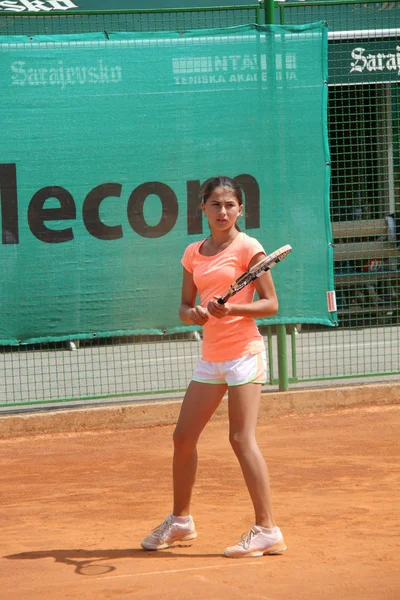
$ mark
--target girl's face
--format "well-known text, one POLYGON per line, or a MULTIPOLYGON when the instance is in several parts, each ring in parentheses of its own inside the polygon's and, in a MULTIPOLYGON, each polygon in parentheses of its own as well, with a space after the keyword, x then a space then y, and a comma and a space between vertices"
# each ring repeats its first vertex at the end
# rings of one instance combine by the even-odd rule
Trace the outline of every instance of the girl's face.
POLYGON ((243 207, 239 205, 239 203, 234 193, 230 188, 222 187, 216 187, 208 198, 205 203, 202 203, 202 210, 209 222, 210 228, 215 230, 224 231, 230 229, 235 226, 236 221, 239 215, 241 215, 243 207))

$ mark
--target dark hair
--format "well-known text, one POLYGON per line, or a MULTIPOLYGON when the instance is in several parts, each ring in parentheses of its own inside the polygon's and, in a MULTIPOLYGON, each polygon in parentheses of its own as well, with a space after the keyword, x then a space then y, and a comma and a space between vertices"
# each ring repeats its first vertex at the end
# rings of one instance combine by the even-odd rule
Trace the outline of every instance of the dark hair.
POLYGON ((225 176, 216 176, 205 181, 201 187, 199 193, 199 195, 201 202, 205 203, 214 190, 219 187, 229 188, 235 196, 240 206, 242 206, 243 200, 242 190, 238 183, 232 178, 225 176))
MULTIPOLYGON (((199 193, 199 195, 201 202, 205 203, 209 197, 216 188, 221 187, 227 188, 231 190, 239 203, 239 207, 243 205, 243 199, 242 190, 238 183, 232 178, 225 176, 216 176, 205 181, 201 187, 199 193)), ((239 231, 241 231, 236 221, 235 228, 239 231)))

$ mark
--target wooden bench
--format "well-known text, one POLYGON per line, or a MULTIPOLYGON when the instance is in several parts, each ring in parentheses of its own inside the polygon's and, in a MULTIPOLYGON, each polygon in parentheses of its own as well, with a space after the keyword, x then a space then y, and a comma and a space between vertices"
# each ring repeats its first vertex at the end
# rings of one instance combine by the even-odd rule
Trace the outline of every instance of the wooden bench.
POLYGON ((339 322, 350 320, 360 323, 365 320, 370 324, 377 324, 389 322, 400 322, 400 243, 390 239, 388 219, 383 219, 348 221, 332 223, 334 243, 334 255, 335 285, 338 309, 339 322))

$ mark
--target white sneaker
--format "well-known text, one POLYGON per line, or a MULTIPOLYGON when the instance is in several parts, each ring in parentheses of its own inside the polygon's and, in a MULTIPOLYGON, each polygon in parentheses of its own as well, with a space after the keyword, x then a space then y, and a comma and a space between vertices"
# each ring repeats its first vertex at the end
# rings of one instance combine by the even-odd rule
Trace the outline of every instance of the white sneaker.
POLYGON ((255 525, 248 533, 244 534, 238 544, 234 546, 226 548, 224 552, 225 556, 234 558, 247 557, 259 557, 265 554, 280 554, 287 549, 286 545, 279 527, 275 527, 272 531, 272 533, 266 533, 263 528, 255 525))
POLYGON ((167 518, 147 536, 140 542, 143 549, 150 550, 158 550, 167 548, 177 541, 188 541, 197 537, 193 520, 191 516, 188 516, 186 522, 182 523, 176 521, 175 517, 170 513, 167 518))

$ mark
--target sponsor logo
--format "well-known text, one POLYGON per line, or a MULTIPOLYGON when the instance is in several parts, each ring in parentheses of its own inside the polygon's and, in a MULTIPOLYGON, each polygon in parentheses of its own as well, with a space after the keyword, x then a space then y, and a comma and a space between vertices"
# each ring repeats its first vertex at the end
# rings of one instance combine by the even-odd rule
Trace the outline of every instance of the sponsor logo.
POLYGON ((64 11, 78 8, 78 6, 73 2, 69 0, 50 0, 46 1, 34 0, 9 0, 5 1, 0 1, 0 11, 25 12, 23 11, 36 12, 64 11))
MULTIPOLYGON (((248 82, 267 81, 267 56, 263 54, 233 54, 218 56, 197 56, 172 59, 172 71, 174 79, 176 85, 192 85, 248 82)), ((275 58, 275 64, 276 80, 289 79, 296 79, 296 54, 286 54, 284 60, 281 54, 277 54, 275 58)))
MULTIPOLYGON (((27 220, 31 234, 44 243, 55 244, 73 241, 75 236, 73 224, 77 219, 81 219, 88 233, 99 240, 108 241, 121 239, 128 228, 145 238, 159 238, 169 233, 177 223, 180 211, 184 208, 184 197, 179 202, 175 191, 166 183, 159 181, 150 181, 139 184, 132 190, 123 190, 122 184, 115 182, 101 183, 76 200, 68 189, 57 185, 49 185, 36 191, 25 208, 19 208, 18 195, 17 165, 13 163, 0 164, 0 227, 1 243, 5 245, 19 244, 19 222, 21 217, 27 220), (109 224, 103 214, 102 207, 119 200, 126 203, 126 212, 127 224, 109 224), (145 204, 148 197, 158 197, 162 210, 161 218, 157 224, 148 224, 145 215, 145 204)), ((246 229, 260 228, 260 191, 258 181, 251 174, 241 174, 234 177, 244 192, 246 203, 246 229)), ((203 229, 202 212, 199 208, 199 195, 202 184, 200 180, 187 180, 186 185, 186 225, 188 235, 202 234, 203 229)))
POLYGON ((77 65, 75 66, 65 66, 63 61, 58 61, 57 67, 47 68, 32 68, 26 61, 16 61, 11 64, 11 79, 12 85, 27 86, 60 86, 62 90, 69 85, 102 84, 114 84, 122 82, 122 66, 108 66, 104 64, 103 60, 98 60, 95 64, 88 66, 77 65))
POLYGON ((354 59, 350 64, 350 73, 377 72, 391 72, 396 71, 398 76, 400 76, 400 46, 398 45, 395 53, 387 53, 379 52, 375 54, 369 53, 365 53, 368 51, 365 48, 361 47, 354 48, 351 52, 351 58, 354 59))

